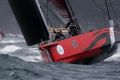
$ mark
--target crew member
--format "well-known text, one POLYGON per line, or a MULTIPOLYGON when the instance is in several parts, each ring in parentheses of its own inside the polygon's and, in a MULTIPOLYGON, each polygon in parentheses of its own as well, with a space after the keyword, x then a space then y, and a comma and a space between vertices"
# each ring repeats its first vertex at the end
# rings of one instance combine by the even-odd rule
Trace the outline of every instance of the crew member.
POLYGON ((63 39, 66 38, 64 34, 62 32, 62 30, 61 30, 57 32, 56 32, 54 28, 53 31, 55 35, 55 40, 63 39))
POLYGON ((78 35, 77 31, 76 30, 76 25, 75 25, 73 20, 71 18, 70 20, 65 27, 66 28, 68 29, 69 35, 76 36, 74 35, 78 35))

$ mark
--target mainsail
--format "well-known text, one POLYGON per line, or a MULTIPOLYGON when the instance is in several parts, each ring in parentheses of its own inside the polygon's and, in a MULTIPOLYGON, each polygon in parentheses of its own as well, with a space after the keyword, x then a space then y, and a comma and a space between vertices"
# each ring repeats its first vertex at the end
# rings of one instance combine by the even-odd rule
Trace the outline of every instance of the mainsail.
POLYGON ((75 28, 77 33, 79 34, 83 32, 83 30, 81 26, 79 24, 76 19, 73 11, 69 2, 69 0, 51 0, 49 1, 53 3, 52 4, 56 7, 58 12, 62 17, 68 21, 69 24, 69 21, 73 20, 71 21, 76 25, 75 28))
POLYGON ((68 10, 65 0, 49 0, 56 6, 54 7, 59 8, 57 9, 60 15, 65 18, 70 18, 71 17, 68 10))

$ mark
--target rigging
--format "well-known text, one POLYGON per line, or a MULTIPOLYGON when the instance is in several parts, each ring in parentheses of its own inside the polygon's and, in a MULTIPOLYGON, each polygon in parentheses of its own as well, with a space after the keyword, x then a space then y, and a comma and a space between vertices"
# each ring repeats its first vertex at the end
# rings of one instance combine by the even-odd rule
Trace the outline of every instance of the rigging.
POLYGON ((109 20, 111 20, 110 9, 109 10, 109 5, 107 0, 105 0, 105 3, 106 7, 109 20))

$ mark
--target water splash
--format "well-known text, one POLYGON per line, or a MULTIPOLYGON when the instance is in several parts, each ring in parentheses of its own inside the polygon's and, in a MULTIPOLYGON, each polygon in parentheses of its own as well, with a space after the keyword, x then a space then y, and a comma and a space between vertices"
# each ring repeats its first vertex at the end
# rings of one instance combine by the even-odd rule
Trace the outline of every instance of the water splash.
POLYGON ((10 46, 5 46, 4 48, 0 49, 0 53, 2 53, 6 54, 14 52, 18 50, 23 49, 21 47, 13 45, 8 45, 10 46))
POLYGON ((114 55, 104 61, 113 61, 120 62, 120 45, 119 43, 118 48, 114 54, 114 55))

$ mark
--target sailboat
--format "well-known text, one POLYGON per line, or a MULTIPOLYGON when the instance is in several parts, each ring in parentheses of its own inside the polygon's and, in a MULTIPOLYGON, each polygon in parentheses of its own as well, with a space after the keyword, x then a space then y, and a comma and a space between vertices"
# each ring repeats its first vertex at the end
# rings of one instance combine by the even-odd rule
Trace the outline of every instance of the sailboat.
MULTIPOLYGON (((79 23, 75 16, 74 12, 70 5, 69 0, 49 0, 49 2, 55 6, 58 10, 58 12, 60 15, 61 16, 68 20, 68 21, 65 28, 68 30, 70 37, 64 38, 59 38, 59 40, 51 41, 50 37, 50 33, 48 29, 48 25, 44 14, 41 8, 41 4, 37 1, 39 0, 9 0, 10 5, 17 20, 20 26, 22 32, 25 38, 27 44, 30 46, 37 44, 39 44, 39 48, 41 52, 43 59, 45 63, 57 62, 72 63, 79 63, 86 64, 98 62, 107 58, 111 56, 113 53, 110 52, 116 47, 116 46, 120 41, 120 27, 115 25, 114 26, 114 22, 111 18, 109 13, 110 13, 107 0, 105 0, 106 6, 108 12, 109 18, 109 27, 105 27, 100 29, 95 30, 91 30, 87 32, 83 30, 83 28, 79 23)), ((53 31, 56 33, 57 33, 55 30, 53 31)))

